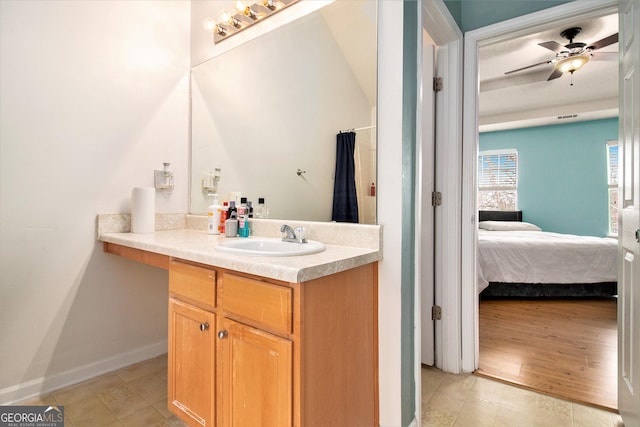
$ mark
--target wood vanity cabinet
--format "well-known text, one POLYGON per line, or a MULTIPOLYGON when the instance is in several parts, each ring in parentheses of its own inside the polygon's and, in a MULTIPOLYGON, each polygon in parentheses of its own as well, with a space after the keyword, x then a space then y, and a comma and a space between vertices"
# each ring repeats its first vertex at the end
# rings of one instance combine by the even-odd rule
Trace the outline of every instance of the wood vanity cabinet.
POLYGON ((292 425, 293 352, 292 303, 293 289, 229 272, 222 272, 219 284, 219 307, 224 313, 218 324, 218 355, 217 359, 218 379, 218 426, 259 426, 286 427, 292 425))
POLYGON ((292 341, 228 319, 224 318, 219 321, 220 333, 229 334, 219 340, 217 364, 218 370, 218 426, 263 426, 284 427, 292 425, 292 341))
POLYGON ((192 426, 211 426, 215 417, 215 407, 214 403, 215 395, 215 342, 213 338, 215 331, 215 314, 198 308, 174 298, 169 298, 169 340, 168 363, 169 368, 168 379, 168 404, 171 411, 188 424, 192 426))
POLYGON ((169 410, 191 426, 213 426, 215 418, 215 364, 216 350, 215 346, 216 316, 215 310, 216 288, 216 271, 188 264, 171 261, 169 268, 169 281, 168 370, 168 404, 169 410))
POLYGON ((174 259, 169 262, 169 305, 168 404, 170 411, 191 426, 252 426, 321 426, 378 426, 377 325, 377 262, 301 283, 290 283, 174 259))

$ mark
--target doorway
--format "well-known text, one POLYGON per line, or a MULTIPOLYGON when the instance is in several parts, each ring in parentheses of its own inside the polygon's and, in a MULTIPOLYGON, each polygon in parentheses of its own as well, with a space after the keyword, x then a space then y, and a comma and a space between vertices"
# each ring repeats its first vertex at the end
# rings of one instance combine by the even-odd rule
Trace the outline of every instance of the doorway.
MULTIPOLYGON (((477 251, 476 212, 476 175, 478 142, 478 119, 476 114, 465 114, 464 132, 466 141, 476 141, 463 148, 463 184, 462 259, 462 304, 461 311, 463 335, 462 351, 463 367, 464 371, 473 371, 479 367, 479 300, 476 288, 476 255, 477 251)), ((593 6, 569 4, 554 8, 482 29, 467 33, 465 43, 465 75, 478 76, 478 50, 480 46, 519 37, 532 32, 533 29, 550 29, 581 18, 585 19, 617 12, 617 3, 612 1, 593 6)), ((465 79, 465 105, 476 106, 478 101, 477 79, 465 79)))

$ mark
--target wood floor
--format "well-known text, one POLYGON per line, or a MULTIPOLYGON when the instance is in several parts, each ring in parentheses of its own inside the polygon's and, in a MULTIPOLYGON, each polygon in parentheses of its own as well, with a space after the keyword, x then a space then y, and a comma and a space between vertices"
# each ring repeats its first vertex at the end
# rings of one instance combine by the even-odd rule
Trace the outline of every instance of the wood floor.
POLYGON ((597 407, 616 411, 617 407, 617 323, 616 300, 573 300, 485 300, 480 302, 480 354, 479 367, 476 374, 520 385, 540 392, 597 407))

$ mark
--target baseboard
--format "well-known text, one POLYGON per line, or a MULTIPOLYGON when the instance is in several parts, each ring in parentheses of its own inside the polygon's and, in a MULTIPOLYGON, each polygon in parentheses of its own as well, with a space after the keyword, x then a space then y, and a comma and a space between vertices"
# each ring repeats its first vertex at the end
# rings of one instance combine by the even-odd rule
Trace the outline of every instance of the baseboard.
POLYGON ((120 354, 115 356, 59 373, 34 379, 20 384, 0 389, 0 405, 8 405, 28 399, 30 399, 57 389, 81 382, 112 371, 158 356, 167 352, 168 344, 167 340, 164 340, 148 346, 135 349, 129 352, 120 354))

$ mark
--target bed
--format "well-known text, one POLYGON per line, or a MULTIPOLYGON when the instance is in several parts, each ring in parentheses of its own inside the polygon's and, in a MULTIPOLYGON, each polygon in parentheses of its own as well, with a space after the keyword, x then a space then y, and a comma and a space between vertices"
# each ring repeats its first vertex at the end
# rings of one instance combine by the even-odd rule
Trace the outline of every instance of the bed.
POLYGON ((617 294, 617 239, 570 235, 543 231, 535 225, 522 221, 522 211, 479 211, 478 251, 478 291, 482 297, 590 297, 611 296, 617 294))

